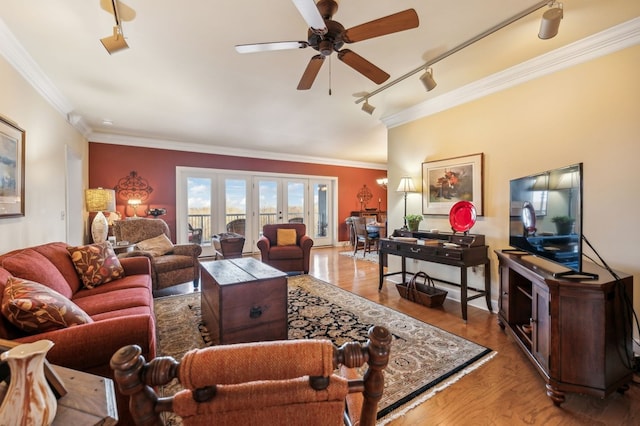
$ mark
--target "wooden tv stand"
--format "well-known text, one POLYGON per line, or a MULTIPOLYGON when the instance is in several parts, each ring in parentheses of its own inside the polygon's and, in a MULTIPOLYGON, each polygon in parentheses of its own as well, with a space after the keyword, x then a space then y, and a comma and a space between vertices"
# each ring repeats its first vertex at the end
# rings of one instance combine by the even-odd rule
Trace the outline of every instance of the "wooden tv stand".
POLYGON ((535 257, 496 251, 499 261, 500 281, 498 324, 511 335, 546 381, 546 392, 556 406, 565 402, 565 391, 594 395, 602 398, 615 391, 624 392, 632 378, 632 371, 624 354, 629 354, 632 363, 633 358, 631 333, 632 327, 631 317, 624 318, 622 296, 623 289, 633 301, 633 276, 617 272, 622 281, 618 284, 608 271, 594 264, 585 262, 585 270, 599 275, 599 279, 579 281, 553 278, 553 272, 546 268, 548 262, 535 257))

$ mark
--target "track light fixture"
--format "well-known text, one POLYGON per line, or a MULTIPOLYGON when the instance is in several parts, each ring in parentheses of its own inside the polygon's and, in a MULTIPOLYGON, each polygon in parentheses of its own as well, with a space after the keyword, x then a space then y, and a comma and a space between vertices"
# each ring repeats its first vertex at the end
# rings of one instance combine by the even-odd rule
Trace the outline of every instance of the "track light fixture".
POLYGON ((557 34, 559 25, 562 18, 562 4, 552 0, 544 0, 536 3, 524 10, 464 42, 428 61, 422 65, 389 82, 373 91, 362 96, 355 101, 356 104, 364 102, 362 109, 370 114, 372 113, 374 108, 368 104, 368 99, 373 96, 426 69, 426 72, 420 78, 427 91, 433 89, 436 85, 430 66, 471 45, 526 16, 546 6, 551 7, 548 11, 544 13, 539 35, 540 39, 551 38, 557 34), (550 30, 545 29, 549 26, 550 30), (434 85, 430 88, 431 83, 434 85))
POLYGON ((362 110, 371 115, 372 115, 375 109, 376 108, 368 103, 368 99, 365 99, 365 101, 363 105, 362 106, 362 110))
POLYGON ((426 90, 426 91, 430 91, 436 87, 438 83, 434 80, 433 76, 433 72, 432 68, 427 68, 429 69, 426 69, 424 74, 420 77, 420 79, 426 90))
POLYGON ((121 30, 120 26, 113 26, 113 35, 100 39, 101 42, 109 54, 125 49, 130 48, 126 42, 121 30))
POLYGON ((113 9, 113 13, 115 20, 116 26, 113 27, 113 35, 103 38, 100 40, 103 45, 109 54, 125 49, 129 48, 122 31, 121 21, 118 13, 117 0, 111 0, 111 5, 113 9))
POLYGON ((563 17, 563 7, 562 3, 552 2, 549 6, 550 8, 544 13, 540 24, 540 28, 538 36, 539 38, 544 40, 549 39, 555 37, 558 33, 560 23, 563 17))

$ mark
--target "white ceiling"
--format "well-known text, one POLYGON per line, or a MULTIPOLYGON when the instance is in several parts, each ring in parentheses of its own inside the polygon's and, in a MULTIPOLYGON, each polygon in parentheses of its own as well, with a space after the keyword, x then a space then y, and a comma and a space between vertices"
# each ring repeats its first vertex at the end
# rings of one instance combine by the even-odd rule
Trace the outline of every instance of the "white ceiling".
MULTIPOLYGON (((14 40, 34 62, 26 67, 41 71, 48 79, 50 98, 58 100, 58 110, 79 119, 91 141, 121 141, 184 144, 184 148, 226 153, 251 151, 256 154, 295 155, 355 162, 385 164, 387 155, 386 128, 381 119, 537 56, 629 19, 629 11, 637 11, 636 0, 564 0, 565 15, 558 37, 544 41, 537 38, 539 20, 546 6, 493 35, 433 65, 437 88, 427 94, 418 80, 420 73, 370 98, 376 109, 372 116, 363 112, 354 95, 374 91, 378 86, 338 60, 336 54, 323 66, 311 90, 299 91, 295 89, 309 59, 318 52, 310 48, 239 55, 233 45, 273 41, 306 40, 306 25, 291 0, 170 1, 166 0, 124 0, 136 13, 135 19, 122 24, 130 49, 109 55, 98 40, 111 34, 115 19, 100 7, 100 0, 0 0, 5 42, 0 49, 7 58, 6 38, 14 40)), ((533 5, 538 0, 401 0, 341 0, 334 19, 347 28, 412 7, 420 18, 420 27, 346 46, 391 74, 390 82, 533 5)))

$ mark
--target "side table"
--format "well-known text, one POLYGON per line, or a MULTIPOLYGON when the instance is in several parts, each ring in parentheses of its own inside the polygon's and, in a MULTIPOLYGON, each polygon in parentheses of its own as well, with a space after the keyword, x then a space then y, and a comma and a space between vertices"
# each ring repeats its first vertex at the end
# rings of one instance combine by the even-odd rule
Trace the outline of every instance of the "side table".
POLYGON ((117 245, 112 245, 114 251, 116 255, 133 251, 135 244, 119 245, 115 244, 117 245))
POLYGON ((59 399, 56 416, 53 423, 54 426, 79 425, 100 425, 109 426, 117 424, 118 416, 114 385, 113 380, 111 379, 59 366, 52 365, 62 380, 67 391, 66 395, 59 399))

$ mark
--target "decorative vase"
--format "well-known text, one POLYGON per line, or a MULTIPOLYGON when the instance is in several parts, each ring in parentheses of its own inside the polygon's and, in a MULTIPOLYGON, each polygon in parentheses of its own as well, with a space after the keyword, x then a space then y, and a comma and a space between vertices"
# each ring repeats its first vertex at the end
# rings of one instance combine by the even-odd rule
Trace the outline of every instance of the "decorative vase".
POLYGON ((418 220, 408 220, 407 224, 410 231, 418 231, 420 221, 418 220))
POLYGON ((20 345, 0 354, 0 360, 8 362, 10 370, 10 383, 0 409, 0 417, 2 424, 23 426, 32 425, 49 425, 53 422, 57 409, 57 401, 44 375, 44 362, 46 354, 54 344, 49 340, 41 340, 36 342, 20 345))

